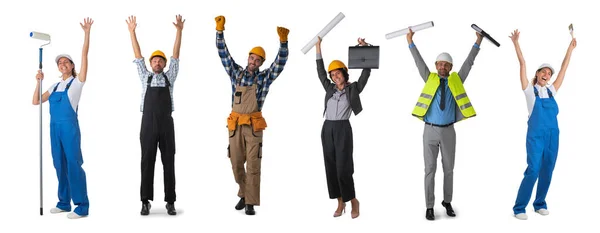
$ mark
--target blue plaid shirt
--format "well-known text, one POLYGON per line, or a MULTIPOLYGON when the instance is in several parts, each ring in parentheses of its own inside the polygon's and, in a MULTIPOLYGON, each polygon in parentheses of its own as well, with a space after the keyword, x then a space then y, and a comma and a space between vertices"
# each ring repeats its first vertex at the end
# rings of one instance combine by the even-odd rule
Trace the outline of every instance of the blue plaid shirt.
POLYGON ((176 80, 178 74, 179 68, 179 59, 171 57, 170 62, 169 69, 163 74, 156 74, 148 70, 146 67, 144 58, 136 58, 133 62, 137 65, 138 74, 142 84, 142 93, 141 98, 140 111, 143 112, 144 105, 145 95, 147 88, 147 82, 150 75, 153 75, 150 86, 153 87, 165 87, 166 85, 164 74, 168 77, 170 85, 169 91, 171 98, 172 111, 174 111, 173 90, 174 84, 176 80))
POLYGON ((257 90, 256 97, 259 111, 261 111, 263 105, 269 90, 270 86, 283 70, 288 58, 288 42, 280 42, 280 46, 277 57, 275 59, 268 69, 251 73, 234 61, 229 52, 224 39, 224 34, 217 32, 216 37, 216 44, 220 58, 225 69, 230 78, 232 87, 232 105, 237 82, 236 80, 242 73, 239 85, 242 86, 252 86, 256 77, 257 90))

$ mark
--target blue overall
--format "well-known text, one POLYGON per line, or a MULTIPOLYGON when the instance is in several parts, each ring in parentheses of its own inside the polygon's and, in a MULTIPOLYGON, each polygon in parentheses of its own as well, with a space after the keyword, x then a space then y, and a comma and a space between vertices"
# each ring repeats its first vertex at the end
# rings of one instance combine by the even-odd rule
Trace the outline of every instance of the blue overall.
POLYGON ((520 186, 515 204, 513 208, 514 214, 525 213, 525 207, 527 206, 532 194, 534 183, 538 182, 537 186, 536 197, 533 203, 534 210, 547 209, 546 201, 545 200, 550 184, 557 157, 559 142, 559 131, 557 117, 559 110, 556 102, 550 90, 547 89, 549 98, 539 98, 538 89, 534 87, 535 99, 534 107, 528 122, 528 127, 526 143, 527 157, 527 162, 528 166, 524 174, 524 177, 520 186))
POLYGON ((71 211, 71 198, 76 206, 74 212, 79 215, 84 216, 88 215, 89 202, 87 194, 86 179, 85 173, 81 166, 83 162, 80 144, 81 135, 76 112, 73 108, 69 100, 68 91, 75 77, 67 85, 64 91, 57 92, 58 83, 49 97, 50 107, 50 126, 51 146, 53 162, 58 178, 58 195, 59 201, 56 207, 66 211, 71 211))

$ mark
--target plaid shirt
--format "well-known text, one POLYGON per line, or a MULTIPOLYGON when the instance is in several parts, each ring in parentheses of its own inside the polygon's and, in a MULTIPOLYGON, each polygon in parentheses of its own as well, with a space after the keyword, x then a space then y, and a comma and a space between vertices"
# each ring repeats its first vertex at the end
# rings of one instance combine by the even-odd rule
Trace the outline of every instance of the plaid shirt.
POLYGON ((256 77, 257 91, 256 96, 259 112, 261 110, 267 95, 271 84, 281 73, 287 61, 288 55, 288 42, 280 42, 280 46, 277 57, 275 59, 268 69, 251 73, 234 61, 229 52, 224 39, 224 34, 217 32, 216 37, 216 44, 220 58, 225 69, 230 78, 232 87, 232 106, 235 91, 236 89, 236 84, 243 86, 249 86, 253 85, 256 77), (238 83, 236 80, 240 75, 242 73, 242 76, 238 83))
POLYGON ((144 103, 146 90, 147 90, 147 82, 150 75, 154 75, 153 76, 150 86, 153 87, 165 87, 166 85, 164 74, 168 77, 170 85, 169 91, 171 97, 172 111, 174 111, 173 92, 173 88, 178 74, 179 68, 179 59, 171 57, 170 62, 169 69, 162 74, 156 74, 148 70, 146 67, 144 58, 140 58, 133 61, 137 65, 138 74, 142 84, 142 93, 141 98, 140 111, 143 112, 144 103))

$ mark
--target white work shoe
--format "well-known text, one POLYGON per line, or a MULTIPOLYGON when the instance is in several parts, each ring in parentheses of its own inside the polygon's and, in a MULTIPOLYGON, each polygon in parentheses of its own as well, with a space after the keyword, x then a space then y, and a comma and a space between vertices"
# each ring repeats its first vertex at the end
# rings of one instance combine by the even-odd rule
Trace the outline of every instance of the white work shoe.
POLYGON ((520 220, 527 220, 528 218, 527 214, 525 213, 520 213, 514 216, 516 217, 516 218, 520 220))
POLYGON ((535 211, 535 212, 539 214, 544 216, 549 214, 549 211, 546 209, 542 208, 535 211))
POLYGON ((82 216, 75 213, 76 212, 72 212, 70 213, 66 216, 70 219, 77 219, 82 218, 87 216, 82 216))
POLYGON ((50 213, 54 214, 59 213, 68 212, 68 211, 58 208, 55 207, 50 209, 50 213))

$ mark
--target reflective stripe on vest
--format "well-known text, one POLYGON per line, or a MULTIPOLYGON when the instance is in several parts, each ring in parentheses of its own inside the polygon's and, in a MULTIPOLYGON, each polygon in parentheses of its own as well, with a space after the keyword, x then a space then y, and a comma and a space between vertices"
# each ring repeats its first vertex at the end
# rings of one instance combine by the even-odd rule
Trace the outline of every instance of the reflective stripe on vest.
MULTIPOLYGON (((467 95, 461 80, 457 73, 453 72, 448 78, 448 82, 449 88, 458 106, 460 111, 465 118, 474 117, 476 113, 467 95)), ((430 73, 430 74, 421 93, 414 109, 412 115, 422 120, 427 112, 427 111, 440 84, 440 78, 437 73, 430 73)))

